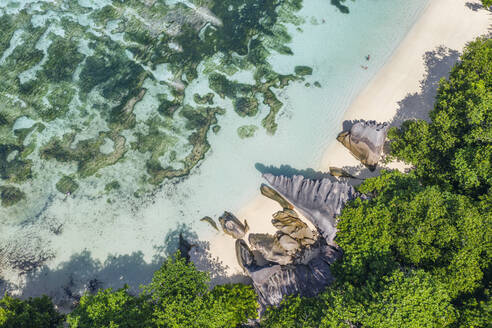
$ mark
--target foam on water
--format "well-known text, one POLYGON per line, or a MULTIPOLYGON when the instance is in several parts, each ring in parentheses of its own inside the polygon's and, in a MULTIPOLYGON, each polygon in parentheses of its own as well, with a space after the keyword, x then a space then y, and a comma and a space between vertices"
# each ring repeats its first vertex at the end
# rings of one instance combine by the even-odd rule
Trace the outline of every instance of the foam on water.
MULTIPOLYGON (((30 228, 39 232, 42 242, 37 247, 48 247, 55 256, 48 264, 52 269, 76 254, 88 250, 93 259, 105 260, 111 255, 142 252, 145 261, 151 261, 158 247, 165 245, 165 235, 182 224, 188 225, 205 240, 215 233, 209 226, 198 220, 206 215, 216 217, 225 210, 236 211, 243 204, 257 194, 261 181, 261 174, 257 168, 258 164, 268 166, 288 165, 301 169, 317 167, 323 150, 340 130, 342 116, 350 102, 390 56, 427 4, 428 0, 385 0, 348 2, 350 14, 342 14, 326 0, 307 0, 300 14, 306 21, 299 29, 291 24, 289 31, 293 38, 291 45, 294 56, 274 55, 269 60, 277 72, 291 73, 296 65, 310 65, 314 72, 303 83, 298 82, 275 92, 284 104, 278 119, 278 130, 274 136, 268 135, 264 129, 259 129, 253 138, 240 139, 237 134, 238 127, 251 124, 259 126, 268 112, 261 109, 256 117, 239 120, 229 100, 215 99, 217 104, 229 109, 219 119, 220 131, 216 134, 210 132, 208 137, 211 147, 205 158, 188 177, 164 182, 161 188, 151 196, 121 197, 125 192, 125 177, 136 176, 146 169, 141 161, 135 166, 132 156, 147 156, 129 149, 127 159, 100 170, 98 174, 81 182, 80 189, 95 190, 94 185, 107 183, 117 176, 123 188, 107 196, 85 194, 72 198, 57 193, 49 202, 48 207, 39 204, 33 208, 46 208, 42 220, 30 222, 30 228), (48 219, 63 224, 63 232, 55 235, 46 227, 52 224, 48 219), (363 58, 368 54, 372 55, 369 63, 363 58), (312 86, 316 81, 322 84, 320 88, 312 86), (369 65, 368 70, 363 70, 359 65, 369 65), (303 86, 307 81, 311 84, 310 89, 303 86), (104 175, 105 181, 97 180, 104 175)), ((205 94, 210 91, 204 78, 196 80, 187 87, 185 102, 191 102, 194 93, 205 94)), ((158 106, 147 96, 134 108, 138 120, 145 120, 150 109, 158 106)), ((245 83, 251 81, 251 73, 241 72, 231 78, 245 83)), ((158 79, 165 80, 170 78, 164 65, 156 68, 158 79)), ((19 227, 5 226, 6 235, 15 236, 19 227)), ((40 186, 31 186, 31 192, 44 192, 40 186)), ((100 5, 98 1, 84 1, 87 6, 100 5)), ((109 152, 113 144, 108 143, 103 146, 109 152)), ((53 177, 51 188, 58 179, 53 177)), ((131 282, 122 279, 117 283, 131 282)), ((149 94, 154 92, 149 84, 149 94)), ((50 161, 47 165, 58 165, 50 161)), ((142 191, 146 188, 142 182, 142 191)))

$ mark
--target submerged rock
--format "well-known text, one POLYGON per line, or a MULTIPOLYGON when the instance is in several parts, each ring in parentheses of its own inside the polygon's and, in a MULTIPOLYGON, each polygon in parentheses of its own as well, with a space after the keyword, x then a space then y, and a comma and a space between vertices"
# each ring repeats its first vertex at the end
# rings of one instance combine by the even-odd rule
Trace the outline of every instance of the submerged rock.
POLYGON ((335 217, 339 215, 345 203, 355 198, 359 195, 352 186, 344 182, 331 181, 327 178, 319 180, 311 180, 299 175, 291 177, 279 176, 275 176, 271 174, 264 174, 263 176, 278 193, 284 197, 290 202, 309 220, 314 224, 326 240, 328 244, 334 243, 334 239, 336 232, 336 222, 335 217))
POLYGON ((231 235, 233 238, 238 239, 243 238, 246 233, 249 229, 249 227, 246 220, 244 224, 239 221, 232 213, 225 211, 223 215, 219 218, 219 222, 222 228, 225 233, 231 235))
POLYGON ((216 223, 211 217, 207 216, 206 216, 201 219, 200 220, 200 221, 209 223, 215 230, 219 231, 219 230, 216 223))
POLYGON ((381 124, 374 121, 362 121, 354 124, 349 131, 343 131, 337 136, 337 140, 350 150, 352 154, 371 170, 375 169, 381 155, 389 127, 388 123, 383 123, 381 124))

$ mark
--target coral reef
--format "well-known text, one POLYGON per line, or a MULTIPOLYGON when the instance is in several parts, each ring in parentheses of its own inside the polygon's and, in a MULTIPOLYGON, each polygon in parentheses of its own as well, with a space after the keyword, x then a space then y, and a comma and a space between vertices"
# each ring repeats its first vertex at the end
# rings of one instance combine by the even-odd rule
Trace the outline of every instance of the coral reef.
MULTIPOLYGON (((139 183, 159 184, 166 179, 187 175, 204 157, 210 146, 207 137, 208 131, 218 132, 217 117, 226 110, 214 106, 214 96, 229 98, 236 113, 242 117, 259 115, 261 98, 269 111, 261 124, 272 135, 277 128, 276 117, 282 106, 273 89, 285 88, 291 81, 300 80, 309 68, 295 69, 295 74, 281 75, 274 71, 267 60, 272 51, 287 54, 293 53, 287 46, 290 40, 285 23, 297 25, 303 21, 295 14, 301 7, 301 0, 282 0, 266 4, 260 0, 208 1, 167 3, 163 1, 111 1, 102 5, 96 2, 86 6, 72 1, 63 0, 55 2, 41 1, 35 5, 20 3, 18 9, 4 10, 5 4, 0 4, 0 74, 3 78, 0 82, 0 176, 3 183, 16 183, 23 189, 22 183, 48 175, 69 176, 81 183, 90 176, 107 174, 103 169, 130 158, 143 164, 147 169, 143 176, 135 176, 127 189, 143 187, 139 183), (184 97, 186 88, 198 78, 208 80, 210 92, 194 93, 192 102, 184 97), (254 80, 251 84, 235 82, 232 76, 241 71, 253 72, 254 80), (138 112, 141 101, 151 105, 143 117, 138 112), (104 145, 112 144, 112 151, 103 151, 104 145), (32 171, 39 167, 47 167, 48 171, 32 171), (137 151, 145 156, 132 156, 132 151, 137 151), (50 166, 42 165, 43 161, 51 161, 50 166)), ((244 126, 239 133, 241 137, 251 137, 256 129, 244 126)), ((107 180, 98 187, 105 188, 107 180)))
POLYGON ((238 136, 242 139, 249 138, 253 137, 258 129, 258 127, 254 125, 244 125, 246 126, 242 126, 237 129, 238 136))

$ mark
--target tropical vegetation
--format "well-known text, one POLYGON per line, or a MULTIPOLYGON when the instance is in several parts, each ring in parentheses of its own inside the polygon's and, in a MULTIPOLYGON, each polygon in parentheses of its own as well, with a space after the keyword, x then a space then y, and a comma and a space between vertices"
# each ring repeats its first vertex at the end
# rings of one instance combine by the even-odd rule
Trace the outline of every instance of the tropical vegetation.
MULTIPOLYGON (((492 165, 492 39, 479 38, 467 46, 459 62, 452 70, 448 79, 441 80, 429 121, 411 120, 390 131, 391 156, 412 165, 413 169, 408 173, 388 171, 375 178, 367 179, 358 189, 369 198, 356 200, 347 205, 339 218, 337 242, 344 252, 343 258, 332 266, 336 281, 324 292, 313 298, 290 296, 277 308, 268 309, 259 323, 265 327, 487 327, 492 320, 490 294, 492 266, 492 165)), ((84 295, 75 310, 65 317, 57 312, 48 297, 42 297, 23 301, 7 296, 0 300, 0 327, 61 327, 63 320, 71 327, 237 327, 257 317, 256 295, 251 287, 239 284, 208 287, 209 274, 197 270, 192 263, 188 263, 178 255, 167 259, 148 285, 142 286, 142 293, 135 295, 126 287, 115 291, 108 289, 84 295)))

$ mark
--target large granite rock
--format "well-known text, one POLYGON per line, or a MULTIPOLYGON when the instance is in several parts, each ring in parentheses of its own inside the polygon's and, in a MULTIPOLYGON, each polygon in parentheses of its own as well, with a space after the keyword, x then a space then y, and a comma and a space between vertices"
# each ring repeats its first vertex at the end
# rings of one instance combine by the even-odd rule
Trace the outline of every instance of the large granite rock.
POLYGON ((277 228, 281 232, 286 235, 294 239, 303 245, 313 244, 315 239, 313 231, 307 226, 307 224, 300 220, 296 212, 292 210, 285 209, 282 211, 280 211, 274 214, 272 222, 273 226, 277 228))
POLYGON ((250 234, 248 238, 249 243, 251 247, 261 253, 264 259, 268 261, 284 265, 291 263, 292 261, 291 253, 296 250, 289 250, 284 248, 280 243, 279 238, 269 234, 257 233, 255 234, 250 234))
POLYGON ((356 123, 347 131, 343 131, 337 136, 337 140, 350 150, 352 154, 371 170, 374 170, 380 158, 389 127, 389 124, 385 123, 380 124, 374 121, 361 121, 356 123))
POLYGON ((276 191, 291 203, 309 220, 314 224, 326 240, 328 244, 333 244, 336 233, 336 217, 340 214, 345 203, 357 197, 358 194, 352 186, 344 182, 331 181, 327 178, 319 180, 311 180, 299 175, 291 177, 279 176, 275 176, 271 174, 264 174, 263 176, 276 191))
POLYGON ((270 187, 264 184, 262 184, 260 188, 260 191, 262 195, 275 201, 284 209, 293 209, 293 205, 291 204, 287 201, 279 194, 273 189, 270 187))
POLYGON ((353 187, 344 182, 330 181, 329 179, 313 180, 299 176, 289 177, 264 174, 265 178, 272 187, 262 186, 262 194, 280 203, 284 210, 274 213, 272 223, 278 230, 275 235, 265 234, 250 234, 248 239, 251 247, 242 239, 236 240, 236 254, 239 264, 251 278, 260 303, 262 312, 269 306, 278 306, 285 296, 290 295, 313 296, 324 290, 334 280, 329 267, 341 256, 341 251, 334 241, 336 230, 336 217, 341 211, 346 202, 360 196, 353 187), (314 224, 319 232, 312 231, 306 223, 301 220, 294 208, 299 211, 314 224))
POLYGON ((246 220, 244 224, 239 221, 232 213, 225 211, 223 215, 219 218, 219 222, 222 228, 225 233, 231 235, 233 238, 238 239, 243 238, 246 233, 249 229, 248 225, 246 220))
POLYGON ((317 245, 318 251, 314 257, 310 257, 306 263, 295 263, 295 265, 283 265, 273 264, 265 266, 259 266, 254 259, 254 255, 247 245, 243 240, 236 241, 236 253, 238 257, 239 264, 244 268, 253 281, 253 285, 257 293, 262 312, 269 306, 277 306, 286 295, 314 296, 320 292, 333 281, 333 278, 329 266, 333 259, 324 259, 324 253, 318 250, 323 246, 317 245))

